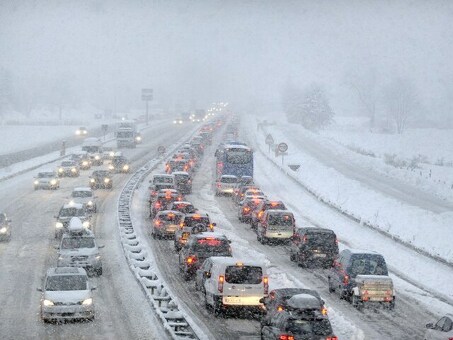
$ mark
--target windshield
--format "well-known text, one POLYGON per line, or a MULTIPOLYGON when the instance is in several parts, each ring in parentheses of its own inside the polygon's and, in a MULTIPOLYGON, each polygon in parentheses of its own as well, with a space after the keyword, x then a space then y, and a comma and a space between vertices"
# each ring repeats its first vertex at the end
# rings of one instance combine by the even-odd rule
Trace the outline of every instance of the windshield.
POLYGON ((79 209, 74 207, 69 207, 71 208, 63 208, 60 210, 59 217, 68 217, 77 216, 77 217, 86 215, 85 214, 85 212, 83 209, 79 209))
POLYGON ((91 191, 85 190, 87 191, 77 190, 72 192, 72 197, 77 198, 82 198, 91 197, 93 196, 91 191))
POLYGON ((350 268, 351 276, 355 277, 358 275, 388 275, 388 273, 385 261, 383 257, 379 255, 369 254, 357 254, 352 257, 352 259, 350 268))
POLYGON ((329 320, 325 319, 319 319, 309 320, 299 319, 293 320, 289 319, 287 324, 286 331, 290 332, 295 335, 332 335, 332 329, 329 320))
POLYGON ((159 219, 163 221, 168 223, 179 224, 179 223, 182 218, 183 217, 179 214, 169 213, 170 214, 165 214, 159 215, 159 219))
POLYGON ((171 177, 155 177, 153 178, 153 182, 154 184, 158 183, 162 183, 171 184, 173 183, 173 178, 171 177))
POLYGON ((250 150, 235 148, 231 148, 226 150, 225 149, 226 158, 226 162, 233 164, 246 164, 251 162, 252 160, 252 153, 250 150))
POLYGON ((306 236, 306 242, 310 244, 335 244, 336 242, 336 238, 335 234, 331 233, 321 232, 318 232, 314 233, 308 233, 304 236, 306 236))
POLYGON ((262 268, 254 266, 228 266, 225 271, 225 281, 232 284, 260 284, 262 281, 262 268))
POLYGON ((229 243, 227 240, 211 238, 207 238, 205 239, 198 239, 193 248, 195 251, 203 253, 220 254, 224 254, 229 252, 229 243))
POLYGON ((52 172, 47 172, 43 173, 39 173, 38 175, 38 178, 50 178, 55 177, 55 174, 52 172))
POLYGON ((61 275, 57 276, 52 276, 47 278, 45 289, 47 291, 68 291, 83 290, 87 290, 87 277, 82 275, 61 275))
POLYGON ((237 182, 237 178, 235 177, 222 177, 221 180, 222 183, 235 183, 237 182))
POLYGON ((93 238, 85 237, 76 237, 72 238, 64 238, 62 241, 61 245, 61 249, 68 249, 87 248, 93 248, 95 247, 95 243, 93 238))
POLYGON ((118 131, 117 134, 117 138, 128 138, 133 137, 133 132, 131 131, 118 131))
POLYGON ((82 150, 90 153, 96 153, 101 152, 101 147, 99 146, 84 146, 83 145, 82 150))

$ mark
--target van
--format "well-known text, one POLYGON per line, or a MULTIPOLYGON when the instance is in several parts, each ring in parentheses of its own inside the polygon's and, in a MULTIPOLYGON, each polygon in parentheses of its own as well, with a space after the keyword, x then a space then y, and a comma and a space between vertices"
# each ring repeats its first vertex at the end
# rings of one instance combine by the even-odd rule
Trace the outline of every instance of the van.
POLYGON ((293 213, 286 210, 280 210, 265 210, 262 219, 258 222, 257 231, 257 240, 263 244, 270 242, 287 242, 291 240, 294 234, 295 230, 295 219, 293 213))
POLYGON ((212 264, 210 270, 203 273, 205 279, 203 288, 206 307, 213 309, 215 315, 217 316, 227 309, 240 308, 251 308, 261 312, 263 311, 263 306, 260 301, 263 297, 267 297, 269 288, 269 281, 265 265, 257 261, 244 261, 236 258, 228 257, 211 257, 210 260, 212 264))

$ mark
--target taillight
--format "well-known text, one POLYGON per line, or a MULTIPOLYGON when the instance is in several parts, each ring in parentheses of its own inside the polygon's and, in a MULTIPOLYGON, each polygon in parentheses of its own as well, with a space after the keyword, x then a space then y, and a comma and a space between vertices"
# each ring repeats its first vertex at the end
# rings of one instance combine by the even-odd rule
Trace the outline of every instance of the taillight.
POLYGON ((294 340, 294 336, 286 334, 282 334, 279 336, 279 340, 294 340))
POLYGON ((156 202, 155 206, 156 208, 160 208, 161 206, 162 205, 158 202, 156 202))
POLYGON ((306 235, 304 235, 303 238, 303 243, 306 243, 308 239, 306 235))
POLYGON ((245 212, 249 212, 250 210, 250 208, 248 207, 244 207, 243 210, 245 212))
POLYGON ((210 226, 209 227, 212 232, 214 229, 214 225, 212 223, 208 225, 210 226))
POLYGON ((153 223, 157 226, 160 226, 161 225, 161 221, 159 220, 157 220, 153 223))
POLYGON ((338 340, 338 337, 336 336, 329 336, 325 339, 328 340, 338 340))
POLYGON ((220 275, 218 279, 218 291, 221 293, 223 293, 224 280, 224 276, 222 275, 220 275))
POLYGON ((221 184, 219 183, 217 183, 217 188, 220 188, 221 186, 221 184))
POLYGON ((344 275, 343 282, 343 284, 347 285, 348 283, 349 285, 349 276, 348 275, 344 275))
POLYGON ((183 230, 184 224, 182 221, 179 226, 181 230, 182 228, 183 230))
POLYGON ((268 293, 269 288, 269 284, 268 277, 267 276, 263 276, 263 282, 264 290, 264 294, 267 295, 268 293))
POLYGON ((284 307, 280 305, 277 307, 277 311, 280 312, 284 310, 284 307))
POLYGON ((324 305, 321 310, 321 314, 323 315, 327 315, 328 313, 327 309, 324 305))
POLYGON ((196 256, 189 256, 186 260, 187 264, 190 264, 188 265, 195 263, 197 260, 196 256))

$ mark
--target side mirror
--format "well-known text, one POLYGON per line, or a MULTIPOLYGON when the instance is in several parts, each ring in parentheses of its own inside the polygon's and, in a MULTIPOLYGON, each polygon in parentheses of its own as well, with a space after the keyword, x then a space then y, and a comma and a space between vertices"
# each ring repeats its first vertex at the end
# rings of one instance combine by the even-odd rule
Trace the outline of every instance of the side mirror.
POLYGON ((211 277, 211 273, 209 272, 204 272, 205 279, 206 278, 210 278, 211 277))
POLYGON ((211 224, 214 226, 218 225, 214 222, 214 223, 211 224))
POLYGON ((98 249, 101 249, 105 247, 105 245, 98 245, 98 249))
POLYGON ((260 299, 259 302, 263 304, 265 303, 265 301, 264 297, 260 299))
POLYGON ((231 244, 233 242, 230 240, 228 240, 228 243, 231 244))
POLYGON ((426 328, 429 329, 433 329, 434 327, 433 323, 428 323, 427 325, 426 323, 426 328))
POLYGON ((92 288, 91 286, 91 291, 93 291, 97 289, 96 285, 95 287, 94 285, 92 288))

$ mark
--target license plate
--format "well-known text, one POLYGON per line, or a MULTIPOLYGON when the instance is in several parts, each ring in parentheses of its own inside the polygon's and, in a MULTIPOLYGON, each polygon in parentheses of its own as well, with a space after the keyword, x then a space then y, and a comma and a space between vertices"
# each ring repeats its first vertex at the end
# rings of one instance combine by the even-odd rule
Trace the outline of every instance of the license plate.
POLYGON ((320 253, 316 253, 315 252, 314 257, 318 257, 325 258, 326 256, 326 254, 320 253))
POLYGON ((224 297, 224 301, 225 303, 236 304, 240 304, 242 302, 241 297, 224 297))

